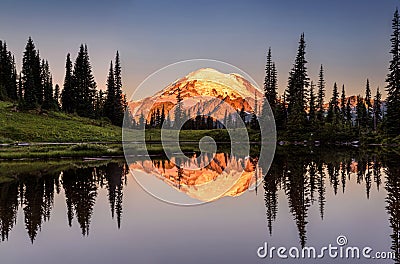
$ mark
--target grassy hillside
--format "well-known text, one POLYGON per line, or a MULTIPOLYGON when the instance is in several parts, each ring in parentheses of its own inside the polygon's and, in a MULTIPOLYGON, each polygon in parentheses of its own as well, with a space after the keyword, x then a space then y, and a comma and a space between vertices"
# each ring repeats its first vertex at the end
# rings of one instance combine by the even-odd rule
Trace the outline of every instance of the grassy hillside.
POLYGON ((51 112, 39 114, 38 113, 18 112, 12 103, 0 101, 0 143, 25 142, 79 142, 102 141, 121 141, 121 128, 112 125, 105 121, 95 120, 80 117, 59 112, 51 112))

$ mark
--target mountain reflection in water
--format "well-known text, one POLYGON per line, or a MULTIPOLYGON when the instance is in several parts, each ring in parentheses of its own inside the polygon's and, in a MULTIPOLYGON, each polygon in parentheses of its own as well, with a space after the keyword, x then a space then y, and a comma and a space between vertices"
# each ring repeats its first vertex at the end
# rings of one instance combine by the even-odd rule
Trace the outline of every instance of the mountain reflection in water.
MULTIPOLYGON (((66 218, 69 226, 77 222, 84 237, 97 231, 89 228, 94 217, 103 217, 104 213, 93 217, 94 208, 101 189, 107 193, 109 212, 109 217, 113 218, 117 227, 123 226, 123 207, 130 201, 123 201, 124 190, 128 184, 128 170, 145 172, 150 177, 154 177, 163 182, 169 187, 199 200, 207 201, 225 197, 234 201, 234 197, 242 196, 249 187, 260 185, 251 194, 265 201, 265 225, 267 234, 278 236, 282 230, 274 230, 274 226, 278 225, 279 211, 286 207, 286 203, 278 205, 278 201, 286 200, 289 212, 297 229, 298 245, 304 246, 309 243, 307 233, 311 226, 309 215, 312 208, 317 210, 321 223, 337 216, 326 214, 327 205, 342 194, 363 196, 363 200, 379 199, 372 194, 382 191, 386 196, 385 202, 388 222, 391 232, 390 239, 392 244, 391 249, 398 254, 395 263, 399 263, 400 233, 400 156, 394 153, 386 154, 358 149, 334 150, 312 149, 305 147, 278 148, 271 166, 258 161, 256 156, 245 159, 237 159, 226 153, 217 153, 214 158, 204 156, 206 166, 201 170, 186 170, 177 167, 179 156, 169 160, 159 156, 148 159, 139 158, 128 167, 124 161, 116 160, 94 162, 70 161, 32 162, 0 162, 0 223, 1 241, 6 242, 13 233, 17 220, 17 216, 22 217, 26 232, 32 244, 41 230, 44 222, 51 222, 52 211, 57 209, 54 202, 56 197, 64 202, 66 209, 66 218), (228 184, 222 188, 227 190, 221 197, 213 193, 213 188, 220 188, 222 184, 228 184), (358 185, 364 189, 363 194, 353 191, 358 185), (218 180, 219 176, 226 179, 233 176, 234 182, 218 180), (240 177, 234 178, 240 171, 240 177)), ((191 162, 199 162, 192 156, 191 162)), ((185 167, 192 166, 186 163, 185 167)))

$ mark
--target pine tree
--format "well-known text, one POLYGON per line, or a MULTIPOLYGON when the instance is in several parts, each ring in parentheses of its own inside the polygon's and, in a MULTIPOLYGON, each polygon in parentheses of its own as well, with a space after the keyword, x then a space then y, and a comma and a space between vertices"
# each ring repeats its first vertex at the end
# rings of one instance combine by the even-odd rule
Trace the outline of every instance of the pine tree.
POLYGON ((178 85, 177 93, 176 97, 177 103, 175 107, 174 120, 174 128, 178 129, 181 127, 182 117, 183 115, 181 91, 180 87, 178 85))
POLYGON ((18 81, 18 96, 20 104, 22 104, 23 100, 23 94, 24 96, 22 82, 22 78, 21 74, 19 74, 18 81))
POLYGON ((366 127, 367 125, 367 112, 366 105, 364 99, 359 94, 357 97, 357 108, 356 106, 357 112, 357 118, 356 120, 358 129, 360 130, 366 127))
POLYGON ((56 109, 59 110, 60 108, 60 88, 58 84, 55 85, 54 94, 54 101, 56 105, 56 109))
POLYGON ((6 42, 0 41, 0 100, 12 100, 14 101, 18 99, 17 88, 17 79, 16 81, 17 75, 15 65, 15 61, 13 56, 10 51, 7 50, 7 46, 6 42))
POLYGON ((309 79, 306 66, 307 62, 305 58, 305 48, 306 46, 303 33, 300 38, 298 50, 294 66, 290 73, 288 82, 288 86, 286 92, 286 98, 288 105, 288 120, 287 124, 289 133, 293 134, 296 133, 300 133, 304 128, 306 117, 306 113, 305 111, 306 107, 307 89, 309 85, 309 79))
MULTIPOLYGON (((253 129, 259 129, 258 114, 257 110, 258 106, 258 103, 256 91, 255 90, 254 97, 255 103, 254 105, 254 109, 253 109, 250 123, 250 127, 253 129)), ((225 118, 223 119, 226 119, 226 116, 227 112, 225 112, 225 118)))
POLYGON ((104 93, 102 90, 98 90, 100 91, 96 91, 95 102, 94 108, 95 116, 93 117, 97 118, 100 118, 104 116, 105 116, 104 109, 105 102, 104 93))
POLYGON ((271 53, 271 48, 269 48, 267 55, 267 60, 265 70, 266 76, 265 74, 264 86, 264 90, 265 96, 267 100, 271 107, 272 108, 275 104, 276 96, 276 92, 272 84, 273 73, 272 70, 272 65, 273 65, 271 53))
POLYGON ((277 102, 277 71, 275 65, 275 64, 272 60, 271 52, 271 48, 269 48, 267 55, 265 70, 264 91, 264 95, 261 113, 261 118, 267 118, 268 113, 267 108, 268 110, 268 105, 266 104, 269 104, 270 108, 274 114, 277 102))
POLYGON ((114 63, 110 62, 109 74, 108 75, 107 82, 107 86, 106 97, 104 107, 104 115, 112 121, 114 120, 115 116, 115 86, 114 71, 113 64, 114 63))
POLYGON ((372 117, 372 108, 371 97, 371 93, 369 81, 367 78, 366 87, 365 96, 366 114, 366 124, 367 128, 371 126, 373 118, 372 117))
POLYGON ((329 104, 329 108, 327 118, 327 122, 334 123, 332 124, 337 124, 338 122, 338 118, 340 113, 339 106, 339 101, 338 103, 339 95, 338 90, 336 82, 335 81, 332 95, 332 97, 329 104))
POLYGON ((90 62, 89 57, 87 46, 82 44, 79 51, 75 62, 73 74, 73 91, 75 91, 77 98, 76 113, 81 116, 88 117, 94 117, 94 107, 96 91, 96 83, 93 76, 90 62))
POLYGON ((169 112, 168 111, 165 122, 165 127, 169 129, 170 127, 171 129, 171 120, 169 112))
POLYGON ((44 98, 42 108, 45 109, 49 110, 51 109, 55 109, 55 104, 53 96, 53 87, 52 78, 49 67, 48 61, 42 60, 41 69, 41 75, 43 91, 44 98))
POLYGON ((24 96, 20 106, 25 109, 32 109, 42 102, 43 98, 43 94, 41 82, 40 71, 40 60, 39 55, 35 48, 35 46, 31 37, 29 37, 24 53, 23 57, 22 68, 22 88, 24 96))
POLYGON ((162 128, 164 124, 165 120, 165 109, 163 104, 162 107, 160 118, 160 125, 159 123, 160 128, 162 128))
POLYGON ((239 114, 240 117, 244 124, 246 125, 246 115, 245 111, 244 106, 242 106, 240 111, 239 114))
POLYGON ((346 119, 347 125, 348 123, 351 127, 353 124, 352 111, 351 102, 351 98, 349 97, 347 101, 346 108, 346 119))
POLYGON ((382 119, 382 113, 381 106, 382 104, 381 99, 381 95, 379 87, 378 86, 376 94, 374 98, 373 113, 373 119, 374 127, 373 125, 375 132, 377 129, 379 124, 381 123, 382 119))
POLYGON ((347 109, 346 100, 345 88, 344 83, 342 86, 341 101, 340 107, 341 111, 341 115, 342 123, 345 124, 346 122, 346 116, 347 118, 346 109, 347 109))
POLYGON ((309 121, 312 125, 314 122, 316 117, 315 110, 315 100, 314 89, 314 85, 312 81, 311 80, 310 89, 310 93, 309 110, 309 121))
POLYGON ((324 117, 324 104, 325 92, 325 88, 324 71, 322 63, 320 67, 318 86, 317 84, 318 90, 318 95, 317 104, 318 112, 317 116, 319 121, 323 121, 324 117))
POLYGON ((142 112, 139 118, 139 129, 144 129, 145 127, 146 120, 143 113, 142 112))
POLYGON ((389 71, 386 80, 387 84, 386 89, 388 94, 387 98, 387 102, 386 125, 388 134, 395 136, 400 134, 400 72, 400 18, 399 13, 397 7, 392 21, 392 28, 393 32, 391 36, 391 52, 392 58, 390 62, 389 71))
POLYGON ((119 54, 119 52, 117 51, 115 59, 114 77, 115 83, 115 94, 114 111, 114 115, 115 115, 113 124, 120 126, 122 126, 123 119, 125 111, 127 105, 125 101, 125 97, 122 92, 122 77, 121 64, 119 54))
POLYGON ((6 74, 4 69, 5 61, 2 41, 0 41, 0 100, 6 100, 7 98, 7 94, 6 87, 5 83, 4 78, 6 74))
POLYGON ((68 113, 72 113, 76 111, 77 98, 76 97, 76 92, 74 89, 73 81, 72 64, 70 57, 70 56, 69 52, 67 55, 65 68, 66 70, 64 81, 63 90, 61 96, 61 98, 62 110, 68 113))

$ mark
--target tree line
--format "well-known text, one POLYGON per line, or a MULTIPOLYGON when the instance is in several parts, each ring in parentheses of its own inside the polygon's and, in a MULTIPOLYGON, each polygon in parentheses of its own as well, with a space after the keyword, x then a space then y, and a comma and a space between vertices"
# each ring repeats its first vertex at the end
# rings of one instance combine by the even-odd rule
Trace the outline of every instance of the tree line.
POLYGON ((368 78, 366 81, 365 94, 356 96, 346 96, 345 86, 343 83, 340 94, 339 88, 336 82, 334 83, 331 96, 326 106, 325 102, 326 92, 325 74, 323 65, 321 64, 316 84, 309 78, 308 73, 306 56, 306 45, 304 33, 301 34, 296 58, 293 67, 289 73, 288 84, 282 96, 278 97, 276 78, 277 72, 271 57, 271 48, 267 54, 266 72, 264 86, 264 99, 262 115, 266 114, 266 104, 268 103, 272 110, 274 115, 278 132, 285 138, 296 140, 299 139, 307 139, 314 136, 316 138, 327 138, 341 140, 352 138, 359 138, 360 134, 374 133, 388 130, 392 123, 388 120, 399 120, 397 119, 389 119, 382 110, 382 95, 378 87, 373 98, 368 78))
POLYGON ((361 95, 346 97, 345 85, 342 85, 341 94, 338 85, 334 82, 332 93, 328 105, 324 105, 326 88, 323 65, 320 66, 319 76, 315 90, 314 82, 308 76, 306 55, 306 45, 304 33, 300 36, 297 54, 293 67, 289 73, 288 83, 283 95, 278 98, 276 78, 277 74, 275 64, 271 58, 271 48, 267 54, 264 88, 263 108, 260 116, 266 115, 266 102, 270 105, 274 114, 278 133, 289 139, 307 139, 312 137, 341 140, 352 138, 356 139, 364 135, 384 135, 392 138, 400 135, 400 29, 398 9, 396 9, 392 23, 391 49, 390 53, 392 57, 389 68, 389 73, 386 79, 386 85, 387 96, 385 108, 383 107, 382 94, 378 86, 373 96, 368 78, 365 85, 365 94, 361 95))
POLYGON ((69 52, 67 55, 65 69, 65 77, 62 91, 58 84, 54 85, 48 61, 40 57, 40 52, 36 48, 31 36, 29 38, 23 54, 21 73, 17 73, 15 59, 11 52, 9 51, 5 42, 0 41, 0 100, 7 101, 17 102, 19 110, 27 111, 31 110, 48 111, 60 111, 90 118, 107 118, 115 125, 122 126, 123 118, 127 106, 126 97, 122 91, 122 82, 120 57, 117 50, 114 64, 111 62, 109 75, 107 79, 107 91, 97 90, 97 85, 93 75, 87 45, 82 44, 79 49, 77 56, 73 65, 69 52))

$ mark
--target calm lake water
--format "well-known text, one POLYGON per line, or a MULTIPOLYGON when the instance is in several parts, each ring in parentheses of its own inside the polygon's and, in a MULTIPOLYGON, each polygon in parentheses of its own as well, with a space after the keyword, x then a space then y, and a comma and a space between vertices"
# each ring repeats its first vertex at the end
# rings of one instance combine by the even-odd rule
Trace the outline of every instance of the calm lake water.
POLYGON ((273 259, 268 258, 262 259, 257 256, 257 250, 267 242, 269 247, 297 247, 300 251, 303 246, 319 249, 330 244, 337 246, 337 236, 342 235, 347 237, 347 246, 370 247, 376 252, 399 251, 400 205, 400 158, 396 153, 385 154, 357 149, 328 149, 300 147, 277 148, 273 164, 269 169, 251 156, 248 161, 238 160, 225 153, 217 153, 208 166, 198 175, 188 176, 174 166, 173 162, 160 156, 152 157, 150 162, 138 157, 136 162, 128 167, 123 160, 64 160, 43 162, 33 161, 0 162, 0 176, 14 176, 15 180, 0 183, 0 228, 1 236, 0 249, 1 263, 143 263, 147 264, 156 263, 400 263, 393 260, 378 260, 331 258, 327 256, 323 259, 281 259, 275 254, 273 259), (237 162, 245 166, 245 175, 223 197, 210 196, 210 191, 189 187, 192 181, 217 181, 222 169, 237 162), (208 200, 212 197, 212 202, 195 206, 178 206, 163 202, 144 191, 137 183, 130 171, 138 177, 147 178, 162 185, 167 189, 190 200, 208 200))

